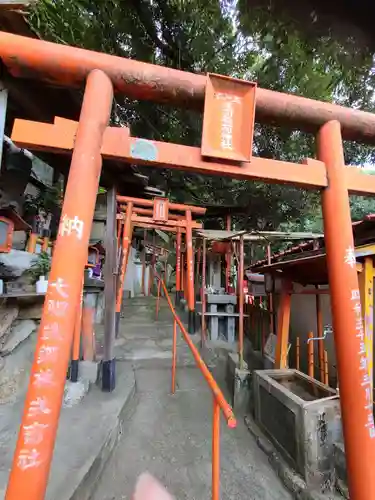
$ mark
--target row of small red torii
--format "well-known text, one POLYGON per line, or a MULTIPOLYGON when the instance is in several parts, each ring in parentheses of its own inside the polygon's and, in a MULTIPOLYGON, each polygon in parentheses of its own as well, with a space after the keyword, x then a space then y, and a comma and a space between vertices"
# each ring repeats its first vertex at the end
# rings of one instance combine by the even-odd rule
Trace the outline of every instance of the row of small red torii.
MULTIPOLYGON (((193 220, 193 215, 202 215, 206 212, 205 208, 194 206, 172 203, 167 198, 141 199, 124 196, 117 196, 117 202, 119 206, 118 221, 118 241, 121 240, 122 252, 117 292, 116 309, 116 315, 120 316, 123 293, 123 287, 128 261, 134 226, 142 227, 146 229, 159 229, 177 233, 176 244, 176 293, 181 292, 181 278, 183 266, 181 266, 181 256, 182 234, 185 234, 186 244, 186 263, 187 271, 186 294, 189 316, 189 333, 194 333, 195 301, 194 268, 193 229, 203 228, 201 224, 193 220), (172 213, 172 211, 185 213, 183 215, 172 213)), ((143 265, 142 278, 143 285, 145 269, 143 265)))
MULTIPOLYGON (((205 215, 206 209, 201 207, 172 203, 166 198, 142 199, 125 196, 117 196, 118 212, 116 217, 118 222, 117 231, 117 238, 118 244, 122 249, 116 300, 117 330, 119 325, 123 295, 123 286, 128 263, 134 225, 146 229, 160 229, 166 231, 176 232, 176 303, 180 300, 182 291, 185 295, 188 308, 188 330, 192 335, 195 331, 195 299, 193 229, 201 229, 203 225, 193 220, 193 215, 205 215), (182 252, 182 237, 185 233, 185 253, 182 252), (184 212, 184 215, 175 214, 171 211, 184 212), (186 281, 185 278, 185 264, 186 266, 186 281)), ((242 284, 244 273, 244 239, 242 234, 239 241, 238 272, 239 318, 238 350, 241 369, 243 365, 244 325, 244 290, 242 284)), ((201 325, 202 343, 206 332, 205 314, 206 310, 206 259, 207 253, 206 240, 203 236, 202 251, 203 256, 202 263, 201 298, 202 302, 201 325)), ((231 264, 231 258, 230 251, 226 251, 226 292, 229 287, 229 276, 231 264)), ((143 260, 142 271, 142 289, 145 294, 145 260, 143 260)), ((201 252, 200 246, 197 250, 197 275, 200 267, 201 252)), ((154 277, 154 260, 153 263, 149 282, 150 286, 154 277)), ((230 217, 225 221, 230 227, 230 217)))
MULTIPOLYGON (((193 215, 203 215, 207 210, 201 207, 172 203, 166 198, 142 199, 125 196, 117 196, 117 241, 122 250, 119 271, 116 302, 117 328, 119 324, 119 319, 123 297, 123 288, 128 262, 134 226, 144 228, 144 246, 146 246, 146 229, 159 229, 176 233, 176 303, 179 303, 182 292, 185 296, 189 312, 188 321, 188 330, 191 334, 195 332, 195 299, 194 260, 193 229, 201 229, 203 225, 192 220, 193 215), (182 252, 183 242, 183 233, 185 237, 185 248, 182 252), (171 211, 184 212, 184 215, 175 214, 171 211)), ((244 235, 239 235, 237 267, 238 272, 239 318, 238 352, 241 368, 243 365, 244 327, 244 290, 242 280, 244 276, 244 235)), ((197 277, 201 268, 201 299, 202 303, 201 324, 202 344, 206 333, 206 323, 205 319, 206 307, 206 271, 207 241, 203 236, 202 246, 196 248, 197 259, 196 266, 197 277)), ((229 291, 229 278, 232 259, 230 247, 235 243, 225 244, 226 278, 225 291, 229 291)), ((146 296, 145 283, 145 258, 143 258, 142 267, 142 291, 146 296)), ((152 263, 149 281, 149 294, 154 278, 155 254, 152 263)), ((277 361, 278 367, 283 366, 284 359, 280 359, 282 349, 278 349, 279 355, 277 361)), ((227 226, 230 230, 231 220, 229 216, 225 219, 227 226)), ((270 327, 273 332, 273 315, 270 314, 270 327)), ((281 335, 278 335, 278 347, 281 343, 281 335)))

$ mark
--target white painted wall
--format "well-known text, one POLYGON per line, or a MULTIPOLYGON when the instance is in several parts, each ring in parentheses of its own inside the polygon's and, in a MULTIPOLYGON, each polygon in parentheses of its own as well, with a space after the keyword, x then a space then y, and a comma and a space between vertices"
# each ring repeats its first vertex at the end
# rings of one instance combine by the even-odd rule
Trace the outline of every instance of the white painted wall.
MULTIPOLYGON (((307 343, 308 333, 311 332, 317 337, 316 308, 316 299, 314 295, 297 295, 292 295, 290 323, 290 341, 292 345, 290 353, 290 363, 291 367, 295 367, 295 353, 296 339, 299 335, 300 341, 300 362, 301 370, 307 373, 307 343)), ((330 377, 336 376, 336 358, 333 334, 329 334, 324 342, 325 348, 328 353, 329 369, 330 377)), ((323 326, 332 324, 332 319, 330 305, 330 296, 328 295, 320 295, 323 326)), ((314 342, 314 346, 315 364, 318 364, 318 343, 314 342)), ((316 369, 315 374, 318 379, 318 370, 316 369)))
MULTIPOLYGON (((129 259, 124 281, 124 291, 130 292, 130 296, 134 297, 142 293, 142 263, 139 258, 136 257, 137 252, 135 248, 131 247, 129 257, 129 259)), ((148 289, 149 276, 150 268, 146 267, 145 280, 145 284, 146 292, 148 289)))

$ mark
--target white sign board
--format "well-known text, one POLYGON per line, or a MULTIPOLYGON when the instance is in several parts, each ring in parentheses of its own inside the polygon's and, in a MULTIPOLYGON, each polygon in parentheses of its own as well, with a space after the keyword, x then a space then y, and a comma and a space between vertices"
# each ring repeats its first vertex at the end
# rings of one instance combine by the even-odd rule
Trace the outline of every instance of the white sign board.
POLYGON ((264 354, 273 364, 275 361, 276 353, 277 337, 274 333, 270 333, 265 344, 264 349, 264 354))
MULTIPOLYGON (((275 363, 276 353, 277 340, 277 336, 275 334, 271 333, 270 333, 265 344, 264 349, 264 353, 265 357, 273 363, 275 363)), ((289 343, 288 348, 288 355, 291 345, 289 343)))

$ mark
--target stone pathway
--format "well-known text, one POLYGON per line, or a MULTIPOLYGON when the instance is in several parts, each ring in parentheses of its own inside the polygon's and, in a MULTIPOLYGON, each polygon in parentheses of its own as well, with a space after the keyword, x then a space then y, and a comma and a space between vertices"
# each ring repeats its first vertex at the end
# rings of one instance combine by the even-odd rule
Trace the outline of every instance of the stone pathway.
MULTIPOLYGON (((154 303, 149 299, 136 298, 125 307, 116 352, 117 357, 134 363, 136 385, 136 394, 132 409, 123 425, 122 436, 111 458, 107 463, 92 500, 131 500, 135 482, 141 473, 147 471, 155 475, 167 488, 176 499, 202 500, 211 498, 211 464, 212 396, 199 370, 197 369, 185 343, 180 338, 178 347, 179 357, 176 395, 170 395, 170 372, 172 324, 169 309, 163 305, 158 324, 154 323, 154 303)), ((242 421, 239 417, 238 428, 229 430, 222 418, 221 427, 221 500, 288 500, 293 497, 285 489, 242 421)))

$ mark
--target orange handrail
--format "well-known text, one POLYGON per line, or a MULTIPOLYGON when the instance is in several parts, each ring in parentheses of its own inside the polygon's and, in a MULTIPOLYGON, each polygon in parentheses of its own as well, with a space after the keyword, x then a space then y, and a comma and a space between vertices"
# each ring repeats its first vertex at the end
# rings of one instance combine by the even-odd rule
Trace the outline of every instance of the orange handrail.
POLYGON ((163 280, 156 272, 155 276, 158 281, 158 286, 157 309, 159 309, 159 305, 161 288, 164 290, 164 294, 174 318, 173 333, 172 366, 172 394, 175 393, 176 378, 177 344, 177 324, 182 334, 192 353, 198 367, 201 371, 213 394, 212 441, 212 500, 219 500, 220 494, 220 408, 226 419, 228 427, 232 428, 236 427, 237 423, 231 407, 227 402, 222 392, 199 353, 199 352, 192 341, 181 320, 177 314, 168 293, 167 288, 163 280))
POLYGON ((191 351, 199 369, 200 369, 218 403, 227 421, 228 427, 232 428, 236 427, 236 419, 231 407, 227 402, 222 392, 201 356, 198 350, 195 346, 185 328, 181 320, 177 314, 171 300, 164 282, 158 274, 156 277, 160 282, 165 294, 165 297, 167 301, 175 320, 179 327, 183 336, 191 351))

